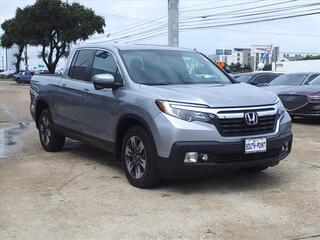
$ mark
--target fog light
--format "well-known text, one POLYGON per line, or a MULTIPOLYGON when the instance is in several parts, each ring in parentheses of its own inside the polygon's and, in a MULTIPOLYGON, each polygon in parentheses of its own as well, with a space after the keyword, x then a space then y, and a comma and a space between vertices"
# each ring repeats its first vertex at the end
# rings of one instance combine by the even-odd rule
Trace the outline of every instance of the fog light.
POLYGON ((185 163, 196 163, 198 158, 198 152, 186 152, 184 160, 185 163))
POLYGON ((201 155, 201 160, 204 162, 208 161, 208 155, 206 154, 201 154, 200 157, 201 155))
POLYGON ((282 152, 288 151, 289 146, 289 142, 285 142, 283 146, 282 144, 281 151, 282 152))

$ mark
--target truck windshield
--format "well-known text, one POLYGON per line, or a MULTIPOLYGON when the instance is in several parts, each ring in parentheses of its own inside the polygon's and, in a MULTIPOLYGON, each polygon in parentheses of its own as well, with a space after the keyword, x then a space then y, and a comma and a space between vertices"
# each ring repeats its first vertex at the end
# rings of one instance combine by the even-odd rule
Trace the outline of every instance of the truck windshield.
POLYGON ((307 76, 306 74, 284 74, 274 79, 270 84, 271 85, 292 85, 294 86, 301 85, 307 76))
POLYGON ((166 85, 189 84, 231 84, 231 82, 226 75, 211 62, 200 54, 195 52, 188 51, 166 50, 124 50, 119 52, 126 66, 126 68, 132 80, 137 83, 149 85, 166 85))

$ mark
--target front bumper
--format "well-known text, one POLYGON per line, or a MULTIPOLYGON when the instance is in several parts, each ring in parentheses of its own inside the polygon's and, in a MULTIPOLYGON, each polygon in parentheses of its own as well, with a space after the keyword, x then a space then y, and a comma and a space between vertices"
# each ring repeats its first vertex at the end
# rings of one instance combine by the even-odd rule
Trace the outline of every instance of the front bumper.
POLYGON ((257 166, 273 166, 278 164, 283 159, 288 156, 291 150, 292 142, 292 133, 288 132, 277 137, 267 139, 267 152, 262 153, 244 154, 244 139, 240 141, 236 142, 225 143, 213 141, 211 142, 177 142, 173 145, 169 158, 163 158, 159 157, 157 163, 159 171, 165 176, 190 175, 207 173, 219 169, 236 169, 257 166), (207 153, 209 157, 208 161, 195 163, 184 163, 184 157, 186 152, 192 152, 207 153), (281 152, 281 148, 286 142, 289 142, 288 150, 281 152))

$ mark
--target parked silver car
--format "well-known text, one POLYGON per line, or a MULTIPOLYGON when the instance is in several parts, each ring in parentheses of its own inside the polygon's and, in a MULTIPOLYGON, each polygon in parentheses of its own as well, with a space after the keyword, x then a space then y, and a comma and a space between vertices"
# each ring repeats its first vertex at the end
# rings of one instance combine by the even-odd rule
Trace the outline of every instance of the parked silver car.
POLYGON ((127 178, 132 185, 139 187, 149 187, 158 184, 162 178, 171 176, 201 174, 220 169, 229 168, 244 169, 252 171, 260 171, 277 164, 290 153, 292 141, 291 120, 278 97, 274 94, 244 83, 237 83, 206 57, 192 50, 159 46, 141 45, 124 45, 103 44, 81 46, 73 50, 62 75, 34 75, 31 82, 31 112, 39 130, 40 142, 46 151, 58 151, 63 147, 66 136, 93 144, 104 149, 114 152, 123 165, 127 178))

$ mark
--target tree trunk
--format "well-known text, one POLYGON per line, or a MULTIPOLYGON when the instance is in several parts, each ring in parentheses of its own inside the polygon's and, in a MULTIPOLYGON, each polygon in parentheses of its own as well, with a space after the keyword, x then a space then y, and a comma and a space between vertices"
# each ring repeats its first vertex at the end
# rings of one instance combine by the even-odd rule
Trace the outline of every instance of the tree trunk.
POLYGON ((20 64, 22 59, 22 55, 24 48, 24 46, 19 46, 19 48, 18 53, 14 56, 16 56, 16 61, 15 65, 16 69, 16 72, 19 72, 20 70, 20 64))
POLYGON ((46 47, 45 42, 43 39, 42 47, 42 51, 41 56, 44 62, 45 63, 50 74, 54 74, 58 63, 61 57, 65 56, 68 45, 64 42, 59 45, 55 42, 52 40, 49 45, 49 51, 47 55, 46 52, 46 47))
POLYGON ((56 69, 56 64, 52 63, 48 63, 47 67, 50 74, 54 74, 56 69))

